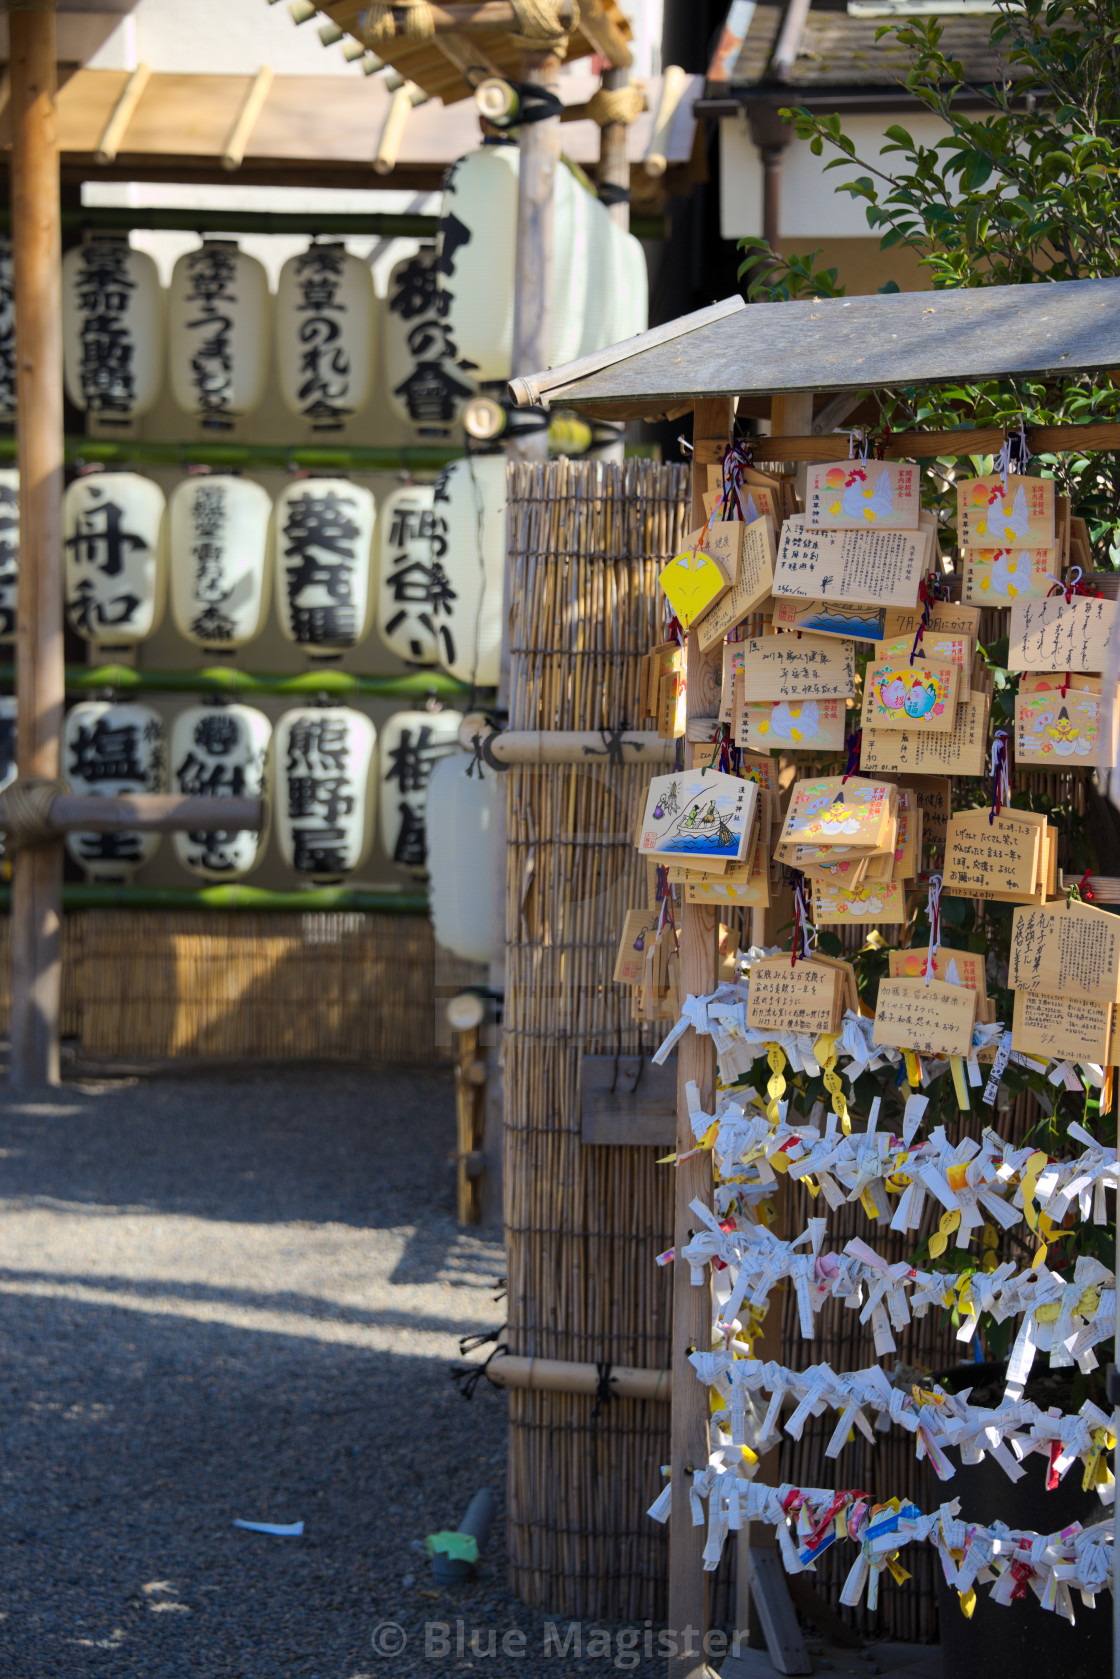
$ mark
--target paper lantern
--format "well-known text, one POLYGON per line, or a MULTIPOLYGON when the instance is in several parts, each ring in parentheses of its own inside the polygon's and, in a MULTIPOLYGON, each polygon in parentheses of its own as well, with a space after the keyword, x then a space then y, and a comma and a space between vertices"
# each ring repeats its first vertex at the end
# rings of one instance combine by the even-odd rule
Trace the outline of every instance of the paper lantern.
POLYGON ((0 237, 0 418, 10 418, 15 415, 17 404, 17 383, 15 321, 14 263, 11 240, 0 237))
POLYGON ((452 463, 437 477, 433 494, 433 534, 430 545, 429 615, 437 633, 439 662, 454 677, 480 687, 496 687, 499 678, 506 543, 506 463, 504 455, 470 456, 452 463))
POLYGON ((269 366, 271 300, 265 266, 230 242, 214 240, 179 258, 172 271, 168 308, 169 375, 172 396, 179 407, 215 428, 228 427, 236 417, 252 412, 263 400, 269 366))
POLYGON ((259 634, 266 618, 271 580, 269 529, 272 507, 269 495, 258 483, 238 477, 209 475, 185 478, 173 489, 168 506, 171 611, 179 632, 195 645, 209 649, 237 649, 259 634))
POLYGON ((458 753, 458 729, 463 717, 455 711, 407 711, 394 714, 383 726, 380 738, 380 827, 382 844, 387 856, 398 865, 423 873, 427 855, 425 824, 429 779, 435 764, 450 753, 458 753))
POLYGON ((166 585, 165 498, 154 481, 128 472, 91 473, 71 483, 64 492, 62 513, 66 615, 73 629, 87 640, 107 646, 132 645, 153 633, 162 615, 166 585))
POLYGON ((17 623, 19 542, 19 477, 16 471, 0 471, 0 643, 9 643, 15 640, 17 623))
MULTIPOLYGON (((170 740, 171 779, 174 790, 183 795, 219 798, 266 796, 271 723, 261 711, 244 705, 223 703, 190 707, 179 713, 172 724, 170 740)), ((186 869, 211 881, 237 880, 251 871, 262 855, 266 837, 251 830, 222 831, 174 834, 175 854, 186 869)))
POLYGON ((494 850, 497 830, 498 800, 506 795, 496 776, 488 770, 482 778, 466 771, 473 761, 470 754, 461 753, 441 759, 432 770, 428 786, 428 892, 434 935, 440 945, 466 961, 487 962, 491 956, 496 877, 494 850))
POLYGON ((435 250, 423 250, 396 263, 390 272, 386 300, 381 316, 381 360, 383 401, 400 419, 424 432, 445 433, 458 422, 464 406, 478 389, 471 367, 459 350, 447 317, 448 298, 440 291, 435 250))
POLYGON ((287 485, 276 501, 275 518, 277 620, 283 636, 314 654, 334 656, 360 642, 368 631, 372 602, 371 571, 376 505, 371 492, 342 478, 304 478, 287 485))
MULTIPOLYGON (((445 309, 444 322, 458 353, 480 381, 508 380, 511 371, 516 265, 515 253, 520 152, 515 146, 485 146, 456 161, 445 177, 439 232, 437 265, 445 309)), ((648 283, 644 256, 637 240, 614 225, 605 206, 582 186, 570 169, 558 167, 555 177, 551 320, 548 365, 557 366, 643 330, 648 316, 648 283)))
POLYGON ((378 632, 385 645, 399 657, 414 664, 435 665, 439 657, 432 598, 434 566, 442 573, 443 553, 435 554, 443 539, 436 540, 433 488, 429 483, 401 486, 382 501, 378 511, 375 545, 375 574, 378 580, 376 619, 378 632))
POLYGON ((286 712, 276 724, 273 740, 274 815, 278 847, 285 864, 301 877, 322 882, 336 881, 362 867, 372 847, 376 799, 376 728, 367 716, 349 708, 308 706, 286 712))
MULTIPOLYGON (((166 790, 167 742, 162 718, 148 706, 133 702, 86 701, 75 706, 65 717, 62 746, 62 773, 74 793, 112 796, 124 793, 159 793, 166 790)), ((66 835, 65 847, 92 880, 126 881, 155 854, 160 840, 157 834, 127 831, 109 833, 73 832, 66 835)))
POLYGON ((117 423, 127 423, 147 413, 159 398, 164 368, 164 309, 157 264, 149 254, 132 248, 126 237, 96 235, 66 253, 62 262, 63 372, 67 396, 78 409, 117 423))
POLYGON ((286 408, 318 430, 336 430, 369 403, 372 393, 377 342, 377 302, 369 263, 348 252, 343 244, 312 244, 308 250, 287 260, 279 275, 276 308, 276 354, 280 392, 286 408))

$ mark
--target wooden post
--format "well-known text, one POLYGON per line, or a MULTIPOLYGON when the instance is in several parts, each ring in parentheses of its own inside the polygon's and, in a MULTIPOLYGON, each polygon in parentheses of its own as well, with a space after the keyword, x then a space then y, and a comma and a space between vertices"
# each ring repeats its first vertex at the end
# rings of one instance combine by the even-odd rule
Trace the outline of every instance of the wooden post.
MULTIPOLYGON (((711 1287, 692 1287, 688 1265, 678 1257, 674 1267, 673 1312, 671 1356, 672 1388, 671 1463, 672 1497, 669 1543, 669 1628, 677 1642, 677 1653, 669 1659, 669 1679, 701 1679, 709 1673, 702 1644, 708 1628, 707 1577, 702 1569, 703 1528, 692 1527, 689 1494, 694 1470, 706 1468, 709 1454, 708 1395, 687 1359, 693 1349, 709 1350, 712 1324, 711 1287)), ((679 907, 681 995, 711 993, 716 987, 718 958, 718 912, 714 907, 684 903, 679 907)), ((684 1153, 695 1146, 684 1088, 689 1081, 697 1082, 703 1107, 710 1112, 715 1096, 714 1050, 710 1039, 688 1031, 678 1047, 677 1150, 684 1153)), ((676 1168, 675 1250, 679 1257, 697 1224, 688 1204, 697 1196, 710 1204, 713 1185, 711 1152, 704 1151, 676 1168)), ((720 671, 711 658, 701 655, 695 633, 687 638, 687 718, 711 715, 716 708, 711 690, 719 688, 720 671)), ((728 398, 700 402, 694 410, 693 445, 704 439, 726 443, 732 432, 732 408, 728 398)), ((703 521, 702 497, 706 490, 706 465, 695 463, 692 480, 692 525, 703 521)), ((686 748, 691 761, 711 750, 702 746, 686 748)))
MULTIPOLYGON (((512 363, 513 376, 531 374, 549 366, 552 308, 551 286, 553 265, 555 180, 560 156, 560 121, 558 116, 523 126, 519 131, 520 154, 512 363)), ((521 80, 557 92, 560 62, 555 52, 526 53, 522 63, 521 80)), ((547 429, 543 428, 509 444, 512 457, 526 460, 547 458, 547 429)))
MULTIPOLYGON (((12 139, 11 187, 16 319, 18 447, 20 482, 20 569, 17 636, 18 774, 51 778, 59 775, 59 746, 64 697, 61 520, 63 481, 63 426, 60 187, 56 110, 55 0, 9 0, 12 139)), ((59 1082, 60 950, 63 846, 59 843, 17 852, 13 861, 11 1084, 23 1086, 59 1082)))
MULTIPOLYGON (((598 184, 601 189, 604 185, 629 192, 630 172, 627 151, 627 126, 622 123, 605 123, 600 130, 600 160, 598 174, 598 184)), ((612 68, 602 71, 602 85, 605 90, 612 91, 624 88, 628 85, 629 73, 625 68, 612 68)), ((626 231, 629 227, 630 207, 628 200, 607 205, 611 220, 626 231)))

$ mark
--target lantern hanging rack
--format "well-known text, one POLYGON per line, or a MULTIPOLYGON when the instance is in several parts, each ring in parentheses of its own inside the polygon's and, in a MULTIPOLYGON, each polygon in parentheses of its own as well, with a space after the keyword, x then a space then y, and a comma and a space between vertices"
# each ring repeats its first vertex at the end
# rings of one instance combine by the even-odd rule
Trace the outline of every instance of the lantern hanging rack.
MULTIPOLYGON (((105 909, 267 912, 302 912, 343 911, 425 917, 428 913, 428 899, 425 893, 340 887, 324 887, 285 891, 233 884, 198 888, 133 886, 116 884, 76 883, 63 886, 63 910, 105 909)), ((11 888, 0 887, 0 913, 10 910, 11 888)))
MULTIPOLYGON (((65 441, 65 458, 68 464, 130 465, 183 468, 204 465, 233 470, 324 470, 362 472, 384 471, 435 472, 463 456, 463 449, 447 444, 418 444, 399 447, 299 445, 269 445, 206 441, 166 442, 69 436, 65 441)), ((16 459, 16 436, 0 436, 0 462, 16 459)))
MULTIPOLYGON (((195 233, 200 237, 218 235, 307 235, 311 237, 407 238, 436 240, 440 218, 433 214, 376 212, 294 212, 162 207, 90 206, 63 210, 61 217, 62 229, 106 233, 128 233, 134 231, 174 231, 195 233)), ((630 217, 630 230, 639 240, 666 240, 669 235, 668 217, 652 214, 630 217)), ((10 209, 0 205, 0 232, 10 228, 10 209)))
MULTIPOLYGON (((432 695, 442 700, 465 700, 472 690, 441 670, 411 672, 401 675, 363 676, 332 668, 289 674, 252 674, 233 667, 213 667, 195 671, 143 669, 117 664, 94 666, 70 665, 65 670, 65 686, 68 693, 141 693, 255 695, 304 698, 322 693, 338 698, 422 700, 432 695)), ((15 666, 0 663, 0 687, 14 684, 15 666)))

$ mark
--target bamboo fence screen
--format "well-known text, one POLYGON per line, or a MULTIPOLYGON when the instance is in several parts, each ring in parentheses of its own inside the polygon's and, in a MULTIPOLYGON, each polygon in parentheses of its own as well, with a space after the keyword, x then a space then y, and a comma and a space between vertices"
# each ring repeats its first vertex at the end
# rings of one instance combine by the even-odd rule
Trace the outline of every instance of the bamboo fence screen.
MULTIPOLYGON (((510 1352, 522 1355, 661 1368, 667 1366, 672 1277, 653 1260, 671 1242, 673 1182, 651 1147, 584 1147, 580 1138, 581 1060, 584 1054, 649 1053, 664 1029, 633 1025, 626 995, 610 981, 623 910, 645 902, 646 883, 631 842, 635 804, 647 771, 597 768, 580 766, 519 767, 508 772, 508 837, 505 1035, 505 1190, 510 1352)), ((678 550, 685 528, 687 471, 640 461, 615 466, 559 462, 510 468, 511 638, 511 729, 587 729, 640 725, 638 686, 641 656, 659 637, 658 569, 678 550)), ((645 1516, 668 1452, 669 1406, 615 1398, 600 1409, 590 1396, 510 1392, 509 1557, 511 1584, 525 1600, 571 1616, 635 1620, 664 1617, 667 1547, 663 1530, 645 1516)))
MULTIPOLYGON (((62 1032, 92 1058, 188 1057, 336 1059, 428 1063, 437 1049, 437 991, 444 964, 425 917, 336 912, 274 914, 95 910, 67 916, 63 924, 62 1032)), ((0 917, 0 1026, 6 1027, 10 1004, 9 921, 0 917)))

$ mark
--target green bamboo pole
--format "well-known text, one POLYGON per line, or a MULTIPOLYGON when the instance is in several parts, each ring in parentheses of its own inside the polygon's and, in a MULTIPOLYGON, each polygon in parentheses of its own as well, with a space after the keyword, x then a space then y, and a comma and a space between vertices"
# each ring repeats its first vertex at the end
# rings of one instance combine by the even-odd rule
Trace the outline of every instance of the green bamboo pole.
MULTIPOLYGON (((233 470, 320 470, 366 472, 377 471, 435 472, 463 456, 463 448, 447 444, 417 444, 398 447, 246 444, 208 440, 168 442, 71 436, 65 439, 65 456, 67 463, 134 464, 185 468, 191 465, 206 465, 233 470)), ((15 460, 16 451, 15 435, 0 436, 0 460, 15 460)))
MULTIPOLYGON (((325 693, 333 696, 374 699, 426 698, 431 695, 448 700, 466 700, 472 689, 440 670, 420 671, 399 675, 357 675, 331 668, 292 674, 254 674, 223 666, 194 671, 156 670, 113 664, 93 667, 68 665, 64 676, 67 693, 97 692, 108 689, 120 693, 164 693, 291 696, 300 697, 325 693)), ((10 687, 14 681, 14 665, 0 663, 0 687, 10 687)))
MULTIPOLYGON (((139 910, 255 911, 264 912, 360 911, 370 913, 427 916, 429 898, 422 892, 416 892, 339 887, 317 887, 285 891, 233 884, 195 888, 183 887, 157 887, 95 883, 64 885, 63 908, 69 910, 117 908, 139 910)), ((0 886, 0 911, 10 910, 11 888, 0 886)))

